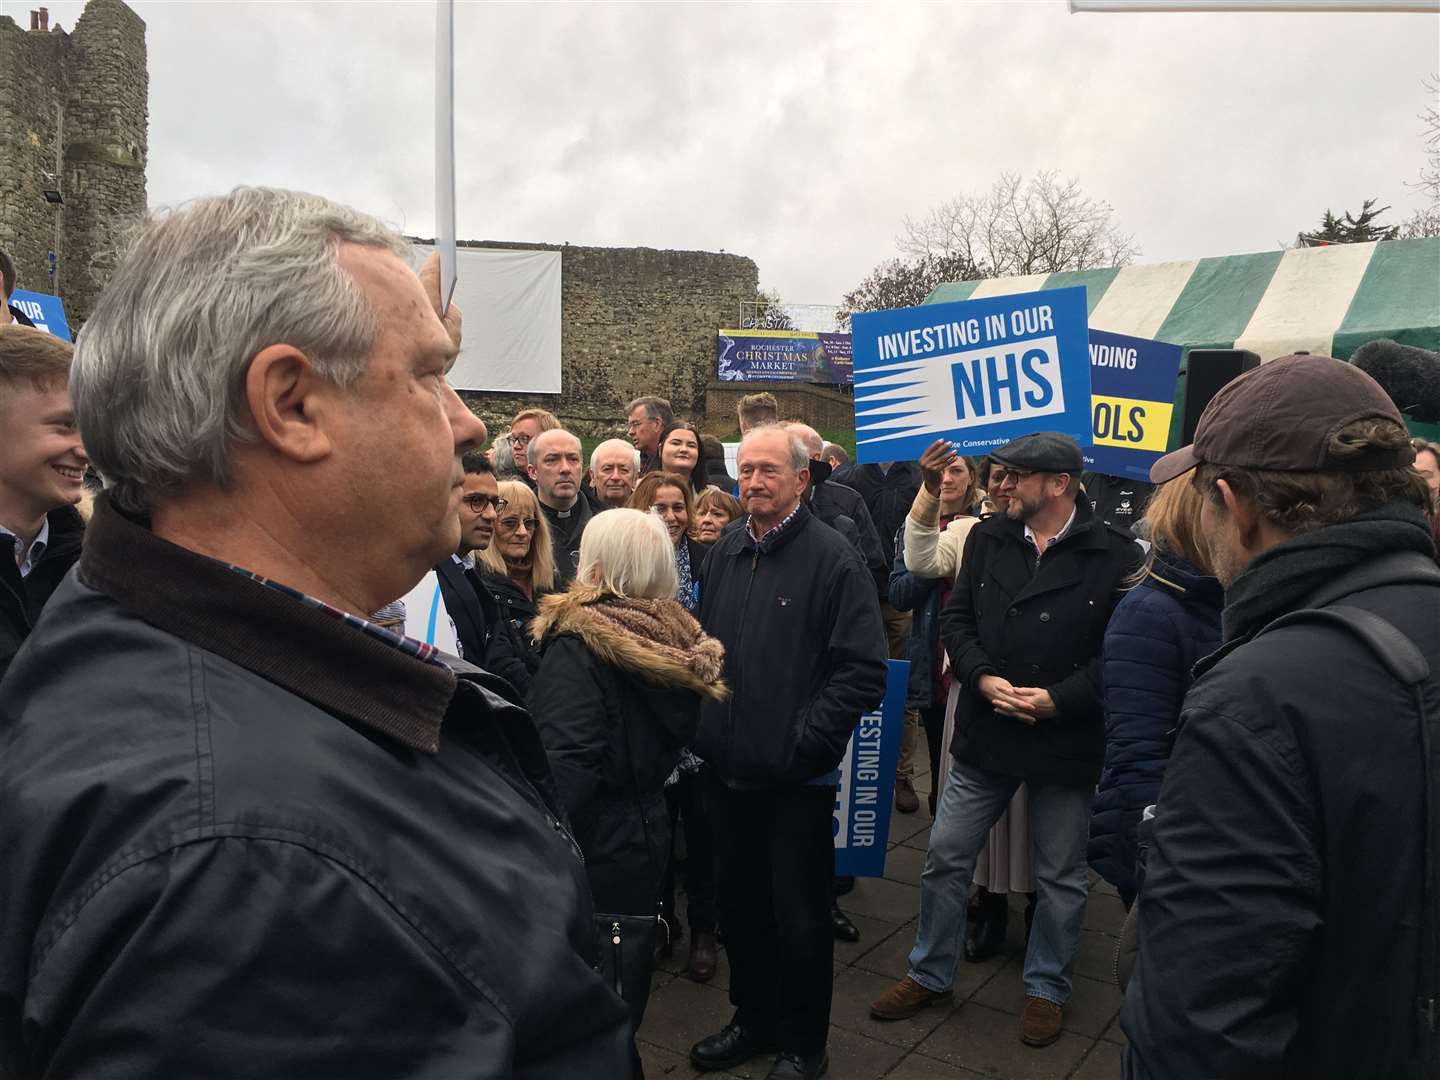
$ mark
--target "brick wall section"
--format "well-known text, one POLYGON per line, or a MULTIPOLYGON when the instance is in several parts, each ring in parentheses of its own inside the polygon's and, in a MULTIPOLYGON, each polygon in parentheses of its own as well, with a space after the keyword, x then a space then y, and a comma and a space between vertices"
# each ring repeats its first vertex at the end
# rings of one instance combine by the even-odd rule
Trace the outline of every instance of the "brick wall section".
POLYGON ((44 174, 55 170, 56 104, 63 105, 61 191, 60 290, 73 328, 89 315, 96 297, 114 269, 119 237, 145 211, 148 82, 144 23, 120 0, 90 0, 72 33, 27 31, 8 17, 0 17, 0 219, 0 245, 15 258, 20 283, 36 291, 50 292, 46 253, 54 246, 56 210, 42 198, 43 190, 58 186, 44 174))
POLYGON ((767 391, 777 398, 781 420, 797 419, 822 432, 849 431, 854 425, 854 400, 851 395, 826 387, 814 384, 771 382, 731 382, 711 381, 707 387, 704 431, 721 437, 732 436, 738 431, 737 405, 742 396, 767 391))
POLYGON ((624 434, 624 408, 632 398, 651 393, 668 398, 680 416, 702 419, 706 408, 706 385, 714 379, 716 330, 737 319, 742 301, 754 300, 758 284, 757 264, 744 256, 688 251, 479 242, 467 246, 561 251, 562 259, 562 394, 517 396, 492 393, 466 393, 466 400, 495 434, 508 430, 508 419, 525 406, 546 407, 577 433, 592 437, 624 434))

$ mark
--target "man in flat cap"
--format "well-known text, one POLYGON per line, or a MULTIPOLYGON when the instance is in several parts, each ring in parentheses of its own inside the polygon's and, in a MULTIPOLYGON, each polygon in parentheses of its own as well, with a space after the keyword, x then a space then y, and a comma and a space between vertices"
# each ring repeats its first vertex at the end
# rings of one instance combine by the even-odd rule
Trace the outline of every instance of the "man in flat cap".
POLYGON ((1141 824, 1143 867, 1136 910, 1138 954, 1120 1021, 1127 1036, 1123 1074, 1132 1080, 1432 1079, 1440 1075, 1440 609, 1440 576, 1425 513, 1429 497, 1399 412, 1369 374, 1329 357, 1300 355, 1273 360, 1224 387, 1204 410, 1192 444, 1155 463, 1152 481, 1192 482, 1202 495, 1202 525, 1225 596, 1222 647, 1197 665, 1153 816, 1141 824))
POLYGON ((1098 659, 1104 630, 1125 579, 1137 568, 1142 553, 1126 532, 1093 518, 1087 499, 1077 500, 1083 463, 1080 447, 1067 436, 1049 432, 1023 436, 993 453, 991 480, 1009 500, 1005 513, 984 520, 970 531, 940 629, 960 692, 947 782, 938 806, 923 877, 918 931, 907 976, 871 1005, 874 1018, 901 1020, 927 1007, 948 1003, 965 933, 967 895, 978 853, 1020 783, 1028 784, 1038 902, 1026 954, 1024 982, 1027 999, 1019 1035, 1028 1046, 1045 1046, 1058 1040, 1087 893, 1086 847, 1090 802, 1104 754, 1098 659))

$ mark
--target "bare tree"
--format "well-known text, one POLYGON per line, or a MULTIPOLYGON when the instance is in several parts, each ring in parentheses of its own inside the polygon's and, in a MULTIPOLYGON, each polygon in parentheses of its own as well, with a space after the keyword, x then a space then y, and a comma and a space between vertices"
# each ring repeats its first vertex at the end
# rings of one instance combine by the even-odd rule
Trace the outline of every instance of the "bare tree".
POLYGON ((1429 205, 1415 212, 1403 226, 1402 235, 1406 238, 1412 238, 1440 236, 1440 111, 1435 104, 1440 98, 1440 74, 1433 74, 1421 82, 1427 93, 1427 106, 1418 116, 1423 125, 1422 134, 1426 164, 1422 167, 1419 183, 1407 185, 1418 189, 1428 195, 1429 205))
POLYGON ((1112 207, 1083 193, 1077 179, 1060 177, 1053 171, 1041 171, 1027 181, 1017 174, 1003 173, 984 195, 961 195, 940 205, 918 220, 907 218, 896 245, 907 256, 959 255, 970 265, 984 269, 984 275, 997 277, 1128 265, 1140 251, 1133 238, 1119 230, 1112 220, 1112 207))
POLYGON ((958 253, 926 253, 910 259, 893 258, 881 264, 856 288, 845 294, 836 319, 842 327, 849 328, 852 313, 914 306, 922 303, 932 290, 942 282, 979 279, 988 276, 965 256, 958 253))

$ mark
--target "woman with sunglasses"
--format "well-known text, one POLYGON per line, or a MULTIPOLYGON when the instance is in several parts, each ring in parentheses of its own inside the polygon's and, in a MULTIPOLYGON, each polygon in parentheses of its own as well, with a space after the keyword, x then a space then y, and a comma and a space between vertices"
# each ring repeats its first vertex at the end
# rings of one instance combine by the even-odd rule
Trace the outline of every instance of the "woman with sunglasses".
POLYGON ((494 538, 487 548, 475 554, 481 583, 499 607, 499 619, 483 665, 486 669, 507 679, 522 695, 528 691, 540 658, 529 632, 541 596, 556 589, 551 540, 547 524, 534 493, 524 483, 503 480, 497 488, 506 505, 495 523, 494 538))
MULTIPOLYGON (((705 804, 703 762, 687 748, 681 751, 679 766, 667 782, 665 794, 672 830, 677 822, 683 822, 686 841, 686 859, 682 867, 691 940, 686 974, 695 982, 706 982, 714 976, 717 964, 715 860, 712 823, 705 804)), ((627 506, 655 514, 664 523, 674 551, 677 576, 677 599, 692 616, 698 612, 701 593, 701 567, 709 547, 687 535, 695 515, 692 496, 683 475, 667 472, 652 472, 643 477, 627 506)), ((673 945, 683 934, 673 915, 675 866, 672 860, 668 863, 661 893, 663 915, 673 928, 670 941, 661 945, 662 957, 673 954, 673 945)))

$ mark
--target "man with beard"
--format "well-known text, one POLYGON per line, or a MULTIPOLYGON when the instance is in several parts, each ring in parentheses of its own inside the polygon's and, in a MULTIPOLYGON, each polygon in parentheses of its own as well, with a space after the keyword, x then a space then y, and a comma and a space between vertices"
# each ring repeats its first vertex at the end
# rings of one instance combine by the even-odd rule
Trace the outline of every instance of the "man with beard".
POLYGON ((1026 953, 1021 1040, 1034 1047, 1058 1040, 1087 893, 1086 849, 1090 801, 1103 758, 1103 720, 1097 663, 1104 630, 1125 580, 1138 565, 1140 550, 1127 535, 1095 519, 1079 494, 1083 455, 1074 440, 1057 432, 1022 436, 993 454, 1008 502, 1005 510, 971 528, 950 597, 940 619, 941 633, 960 690, 947 784, 939 802, 922 881, 920 920, 907 976, 871 1005, 876 1019, 899 1020, 951 999, 954 973, 965 935, 967 893, 980 849, 1021 782, 1029 786, 1038 904, 1026 953))
POLYGON ((461 458, 465 474, 459 512, 461 531, 457 550, 434 568, 444 607, 455 628, 464 656, 477 665, 481 665, 492 632, 499 617, 498 607, 490 593, 476 582, 474 552, 487 549, 493 537, 496 521, 506 502, 500 498, 493 466, 481 452, 472 449, 461 458))
POLYGON ((1157 461, 1150 478, 1160 484, 1190 472, 1203 498, 1201 520, 1217 576, 1226 588, 1222 647, 1197 665, 1153 816, 1140 824, 1144 877, 1137 871, 1137 963, 1120 1020, 1127 1037, 1123 1074, 1131 1080, 1421 1078, 1440 1077, 1440 926, 1440 849, 1440 575, 1425 514, 1428 498, 1400 412, 1370 375, 1326 356, 1297 355, 1272 361, 1224 386, 1202 413, 1193 444, 1157 461))

